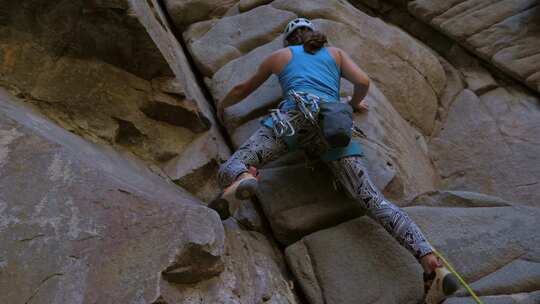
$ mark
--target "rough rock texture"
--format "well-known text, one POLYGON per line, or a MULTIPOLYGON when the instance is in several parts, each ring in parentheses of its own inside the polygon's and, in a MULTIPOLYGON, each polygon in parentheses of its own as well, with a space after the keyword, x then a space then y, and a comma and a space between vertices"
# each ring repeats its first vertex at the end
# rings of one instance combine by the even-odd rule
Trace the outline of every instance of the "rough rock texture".
MULTIPOLYGON (((472 289, 484 295, 513 294, 523 292, 530 292, 540 290, 540 263, 533 262, 525 260, 515 260, 499 269, 495 272, 482 278, 471 285, 472 289), (508 284, 508 282, 512 282, 512 284, 508 284)), ((465 296, 470 295, 462 287, 462 290, 457 292, 455 296, 465 296)))
POLYGON ((538 184, 540 180, 540 156, 538 132, 540 117, 539 99, 527 94, 517 87, 499 87, 479 97, 470 90, 464 90, 453 102, 442 130, 430 143, 430 152, 437 168, 443 179, 444 187, 451 189, 477 191, 498 196, 514 202, 538 206, 540 191, 538 184))
POLYGON ((300 241, 286 248, 286 257, 291 268, 310 304, 359 303, 417 303, 422 295, 421 271, 414 258, 401 247, 377 224, 363 217, 326 230, 322 230, 305 237, 300 241))
POLYGON ((155 297, 161 271, 171 266, 193 282, 219 274, 223 269, 224 231, 215 212, 201 206, 197 200, 186 192, 152 173, 139 163, 124 158, 112 150, 89 143, 64 130, 12 100, 1 90, 0 101, 0 209, 0 254, 2 275, 0 279, 0 303, 121 303, 151 302, 155 297), (199 256, 201 260, 188 260, 184 257, 199 256))
POLYGON ((419 205, 423 206, 444 207, 494 207, 511 206, 511 203, 496 197, 474 192, 466 191, 447 191, 435 190, 437 191, 427 192, 416 197, 405 205, 408 206, 415 206, 419 205))
POLYGON ((289 12, 276 9, 271 6, 265 5, 242 14, 229 17, 224 17, 214 24, 211 29, 198 39, 189 44, 189 48, 191 53, 194 57, 198 67, 205 76, 212 76, 215 72, 229 61, 239 57, 244 53, 248 52, 259 45, 270 41, 281 32, 288 22, 297 16, 289 12), (261 18, 265 18, 265 22, 261 23, 261 18))
MULTIPOLYGON (((534 263, 538 262, 538 248, 529 237, 538 240, 533 214, 538 215, 538 209, 511 207, 510 201, 514 204, 536 205, 535 187, 537 179, 537 144, 534 136, 537 123, 537 99, 517 86, 508 84, 493 76, 465 51, 434 31, 406 18, 402 22, 409 22, 409 29, 420 31, 426 41, 433 40, 434 49, 442 51, 444 59, 402 31, 356 10, 343 1, 277 1, 268 5, 281 11, 311 18, 328 35, 330 43, 347 51, 368 73, 374 84, 367 97, 372 107, 369 113, 354 117, 368 137, 361 140, 366 150, 370 173, 386 195, 402 205, 423 207, 408 207, 434 241, 453 260, 468 254, 474 255, 462 269, 475 281, 488 278, 483 295, 494 295, 529 293, 535 285, 537 272, 523 273, 524 277, 493 283, 488 274, 515 260, 529 249, 533 251, 534 263), (505 127, 499 131, 463 108, 476 106, 461 99, 470 93, 485 101, 478 109, 490 115, 495 124, 505 127), (491 233, 497 229, 505 230, 493 236, 495 258, 482 261, 480 251, 491 245, 492 240, 477 233, 491 233), (430 161, 433 161, 443 179, 442 190, 421 195, 411 202, 404 202, 421 192, 436 188, 438 179, 430 161), (476 248, 455 245, 479 239, 476 248), (522 230, 512 228, 517 221, 528 222, 522 230), (417 132, 400 117, 422 132, 417 132), (515 145, 511 151, 504 148, 515 145)), ((261 188, 258 196, 276 238, 285 245, 305 237, 287 249, 288 261, 310 303, 417 303, 422 295, 420 271, 414 260, 378 226, 368 219, 355 220, 330 229, 319 231, 360 215, 361 211, 339 191, 334 191, 327 171, 319 167, 313 173, 304 166, 302 154, 292 154, 261 170, 261 188)), ((229 11, 226 18, 195 23, 184 32, 184 38, 215 100, 220 100, 235 85, 252 75, 263 58, 281 46, 281 36, 274 31, 275 23, 282 20, 278 17, 262 17, 265 6, 242 13, 237 7, 229 11), (258 15, 267 22, 254 30, 250 21, 258 15), (209 42, 218 39, 222 49, 203 49, 209 42), (237 37, 231 33, 230 26, 239 28, 237 37)), ((225 110, 225 125, 235 145, 240 145, 258 126, 258 119, 282 97, 276 77, 272 78, 242 102, 225 110)), ((381 1, 368 1, 374 9, 384 10, 389 7, 381 1)), ((350 94, 350 84, 344 82, 341 95, 350 94)), ((408 1, 391 1, 405 8, 408 1)), ((398 21, 404 15, 389 16, 398 21)))
POLYGON ((220 143, 219 138, 210 132, 194 140, 181 154, 167 162, 163 168, 164 172, 177 184, 207 203, 214 198, 220 190, 217 180, 216 174, 220 163, 228 158, 228 149, 224 149, 223 145, 220 143))
POLYGON ((176 26, 181 29, 193 23, 209 19, 223 16, 229 8, 238 2, 240 0, 221 0, 217 1, 199 0, 193 0, 189 1, 183 0, 165 0, 164 2, 167 11, 176 26))
POLYGON ((172 285, 162 281, 160 285, 161 295, 155 303, 209 304, 220 303, 245 303, 294 304, 298 303, 291 289, 291 282, 286 274, 285 265, 281 253, 276 251, 275 247, 261 233, 242 230, 231 222, 227 222, 225 226, 225 251, 224 255, 225 269, 220 276, 198 285, 185 284, 177 285, 172 285))
POLYGON ((74 1, 64 0, 51 2, 46 0, 2 0, 0 16, 0 36, 3 41, 8 38, 16 40, 28 34, 32 35, 33 44, 23 40, 19 40, 17 45, 2 45, 3 61, 2 68, 8 76, 25 78, 32 75, 28 70, 20 69, 21 65, 34 65, 34 72, 40 71, 43 66, 47 61, 39 57, 39 52, 46 51, 56 58, 65 56, 86 58, 95 57, 126 70, 131 73, 148 80, 157 76, 172 75, 167 64, 148 35, 134 16, 130 12, 128 0, 108 0, 74 1), (26 77, 20 73, 27 73, 26 77))
POLYGON ((538 92, 540 92, 540 55, 538 51, 540 44, 540 23, 537 17, 540 11, 537 0, 484 1, 480 0, 468 1, 448 1, 442 0, 434 1, 416 0, 409 3, 409 11, 415 16, 428 23, 503 71, 514 77, 538 92))
MULTIPOLYGON (((535 292, 527 293, 519 293, 510 295, 488 296, 480 297, 482 303, 489 304, 534 304, 540 302, 540 290, 535 292)), ((446 304, 471 304, 478 303, 470 297, 451 298, 444 302, 446 304)))
MULTIPOLYGON (((379 1, 372 6, 382 18, 399 25, 441 53, 447 61, 440 59, 447 73, 447 85, 445 97, 441 98, 441 107, 438 113, 439 119, 429 145, 432 158, 443 178, 445 188, 461 190, 477 190, 528 204, 537 205, 537 196, 538 166, 532 164, 537 163, 538 145, 535 131, 538 127, 538 96, 510 80, 501 72, 476 57, 454 42, 455 37, 433 32, 431 27, 417 20, 407 12, 407 2, 410 10, 415 7, 431 7, 442 14, 428 17, 434 20, 438 18, 475 18, 474 22, 484 22, 490 13, 499 14, 503 9, 494 10, 494 6, 511 4, 508 2, 483 2, 482 6, 476 0, 459 3, 450 2, 446 3, 421 1, 379 1), (481 101, 479 107, 470 101, 477 98, 481 101), (461 91, 464 86, 468 91, 461 91), (455 87, 449 90, 450 85, 455 87)), ((491 49, 511 45, 508 50, 515 46, 519 49, 519 43, 513 40, 516 35, 500 40, 486 42, 491 49)), ((536 26, 534 20, 526 26, 513 25, 512 29, 529 36, 530 28, 536 26)), ((462 22, 458 25, 453 24, 449 29, 469 30, 469 23, 462 22)), ((513 16, 503 23, 518 16, 513 16)))
MULTIPOLYGON (((421 279, 421 269, 412 256, 395 242, 381 227, 368 218, 361 218, 309 235, 286 249, 287 258, 304 292, 311 303, 416 303, 422 298, 421 279)), ((537 219, 540 214, 539 208, 523 207, 485 207, 471 208, 425 207, 419 206, 404 208, 425 232, 433 245, 447 256, 456 268, 468 281, 473 283, 479 295, 504 295, 510 293, 530 292, 538 289, 540 270, 538 266, 540 259, 539 236, 537 232, 540 227, 537 219)))
MULTIPOLYGON (((164 167, 168 177, 154 166, 153 170, 163 175, 159 178, 133 157, 85 141, 67 132, 26 108, 12 105, 2 90, 0 122, 0 237, 0 271, 4 280, 0 279, 1 303, 296 303, 281 254, 267 237, 259 233, 243 231, 238 225, 228 225, 225 232, 216 214, 187 192, 167 181, 169 177, 205 201, 219 191, 214 177, 217 164, 228 157, 229 151, 216 125, 212 109, 199 86, 180 45, 174 36, 157 1, 95 1, 82 3, 66 1, 51 4, 23 1, 12 16, 1 16, 0 56, 7 64, 0 68, 0 83, 67 129, 99 143, 107 143, 164 167), (70 46, 60 45, 48 28, 60 16, 68 19, 66 30, 74 30, 68 36, 81 34, 81 30, 70 23, 76 21, 90 32, 98 49, 109 47, 101 53, 75 39, 70 46), (137 47, 148 52, 139 58, 134 50, 117 55, 112 42, 122 42, 121 37, 143 36, 137 47), (23 18, 39 19, 40 23, 20 27, 23 18), (140 58, 145 65, 144 69, 135 69, 140 58), (129 19, 129 27, 118 21, 129 19), (117 36, 106 36, 115 28, 117 36), (126 72, 125 59, 131 69, 126 72)), ((262 231, 261 220, 252 208, 245 208, 239 218, 243 224, 262 231)), ((132 45, 125 39, 120 45, 129 49, 132 45)))
MULTIPOLYGON (((455 261, 467 262, 455 265, 480 287, 483 296, 497 295, 498 299, 532 299, 538 273, 533 266, 530 273, 521 271, 523 277, 504 280, 506 272, 498 272, 505 264, 538 265, 536 208, 511 207, 509 203, 535 205, 536 165, 536 140, 523 134, 535 134, 537 100, 518 87, 509 86, 495 78, 462 50, 432 31, 423 29, 424 38, 435 37, 436 49, 444 51, 446 61, 400 30, 355 10, 343 1, 277 1, 269 3, 272 7, 310 18, 328 35, 331 44, 345 49, 368 73, 375 84, 368 97, 372 107, 369 113, 355 117, 367 135, 362 141, 366 149, 370 173, 387 195, 403 205, 422 206, 406 208, 426 231, 432 242, 455 261), (459 101, 469 93, 476 94, 481 99, 490 98, 490 105, 480 107, 491 115, 497 124, 504 124, 507 136, 516 147, 510 154, 502 148, 494 158, 486 157, 500 145, 507 146, 508 140, 498 143, 489 137, 496 129, 474 120, 475 114, 464 112, 459 101), (436 178, 428 158, 423 154, 428 151, 440 173, 447 191, 429 192, 408 203, 403 201, 421 192, 436 187, 436 178), (463 180, 444 173, 460 167, 463 180), (403 122, 390 103, 402 117, 420 130, 426 138, 403 122), (492 258, 485 259, 484 248, 489 248, 492 258), (470 134, 471 129, 489 133, 470 134), (486 183, 497 183, 497 187, 485 187, 486 183), (531 180, 528 184, 514 184, 524 180, 531 180), (477 127, 462 121, 470 119, 477 127), (516 222, 528 223, 516 228, 516 222), (464 132, 447 131, 450 127, 464 132), (519 170, 510 169, 520 163, 519 170)), ((368 219, 358 219, 327 230, 316 232, 361 214, 360 210, 339 191, 334 191, 327 171, 310 172, 303 164, 302 155, 295 154, 271 164, 263 170, 259 198, 277 239, 285 245, 305 236, 287 249, 288 261, 310 303, 417 303, 422 295, 419 267, 414 260, 378 226, 368 219)), ((215 100, 222 99, 228 90, 251 75, 263 58, 281 46, 281 39, 272 26, 280 18, 267 18, 265 24, 248 34, 242 29, 253 29, 247 19, 263 11, 264 7, 244 13, 232 8, 226 18, 193 24, 184 34, 184 38, 201 70, 215 100), (198 41, 210 41, 219 38, 223 48, 207 50, 197 45, 198 41), (226 29, 233 25, 240 28, 240 39, 226 29), (262 40, 251 45, 257 36, 262 40)), ((281 94, 276 78, 272 78, 242 102, 226 110, 225 125, 235 145, 241 144, 258 126, 257 119, 279 100, 281 94)), ((341 94, 351 93, 345 82, 341 94)), ((385 5, 376 1, 370 1, 383 10, 385 5)), ((420 23, 410 23, 420 29, 420 23)))
MULTIPOLYGON (((215 183, 215 176, 205 173, 205 167, 220 162, 228 156, 229 150, 215 124, 212 111, 201 92, 194 92, 197 85, 189 66, 179 64, 184 55, 180 45, 172 34, 157 3, 136 1, 137 6, 133 9, 128 1, 61 1, 54 4, 36 0, 19 2, 3 1, 9 12, 0 23, 0 57, 4 61, 0 66, 0 84, 7 87, 14 93, 35 105, 45 114, 66 129, 93 141, 108 144, 123 151, 129 151, 152 165, 174 167, 173 161, 181 162, 174 171, 172 178, 190 183, 193 176, 206 175, 206 180, 215 183), (187 150, 195 150, 189 146, 205 140, 215 147, 187 166, 180 165, 191 161, 178 157, 187 150)), ((216 190, 201 191, 198 187, 196 192, 199 197, 205 199, 216 194, 216 190)))
POLYGON ((345 195, 342 189, 335 190, 332 184, 331 172, 321 164, 314 166, 315 171, 302 164, 290 166, 282 166, 261 170, 261 182, 258 196, 265 213, 271 224, 274 236, 283 244, 290 244, 298 240, 305 235, 324 228, 330 227, 363 214, 362 209, 345 195))
MULTIPOLYGON (((539 92, 537 2, 526 0, 491 1, 353 0, 364 13, 342 0, 289 1, 285 0, 94 0, 88 1, 0 0, 0 84, 72 134, 0 93, 0 303, 153 303, 222 304, 300 303, 294 293, 293 284, 275 239, 286 246, 287 261, 308 303, 418 303, 422 295, 420 266, 374 221, 360 217, 364 212, 336 186, 322 163, 307 163, 302 152, 291 153, 263 168, 257 202, 246 202, 235 216, 221 225, 215 213, 202 206, 217 194, 216 170, 231 153, 220 131, 206 88, 216 102, 231 88, 251 75, 264 57, 282 46, 282 27, 295 16, 311 17, 333 45, 346 50, 374 81, 367 98, 371 111, 354 117, 364 134, 362 141, 368 172, 385 195, 409 212, 426 233, 432 243, 452 261, 486 303, 538 303, 540 295, 539 180, 538 97, 502 75, 506 73, 539 92), (183 39, 190 53, 187 57, 177 38, 183 39), (404 28, 428 46, 386 21, 404 28)), ((259 126, 258 119, 282 97, 278 82, 275 76, 240 104, 226 109, 224 126, 234 146, 238 146, 259 126)), ((464 289, 446 303, 472 303, 464 289)), ((351 95, 351 84, 343 80, 341 96, 351 95)))
MULTIPOLYGON (((176 77, 176 81, 172 83, 165 83, 161 85, 162 90, 168 93, 181 94, 194 103, 198 110, 208 123, 210 129, 192 141, 188 147, 177 156, 163 164, 164 169, 172 180, 184 187, 201 199, 207 201, 216 196, 219 191, 216 174, 215 167, 229 156, 229 149, 222 135, 214 116, 213 110, 197 80, 196 76, 182 47, 173 33, 167 21, 165 12, 161 9, 160 4, 157 0, 143 1, 130 0, 130 3, 138 19, 150 35, 168 63, 176 77)), ((168 111, 162 114, 169 116, 168 111)), ((176 136, 174 140, 180 140, 176 136)))

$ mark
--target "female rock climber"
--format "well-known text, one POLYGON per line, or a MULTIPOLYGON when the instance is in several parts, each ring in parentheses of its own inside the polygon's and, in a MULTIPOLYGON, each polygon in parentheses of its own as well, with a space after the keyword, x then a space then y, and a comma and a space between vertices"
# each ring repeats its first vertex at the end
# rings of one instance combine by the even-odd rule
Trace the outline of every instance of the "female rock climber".
POLYGON ((364 98, 367 93, 370 82, 368 77, 353 61, 347 53, 337 47, 324 47, 327 41, 325 35, 317 31, 312 23, 304 18, 297 18, 288 24, 284 32, 284 48, 275 51, 263 61, 254 75, 246 81, 235 86, 217 105, 218 116, 221 120, 225 108, 235 104, 248 96, 262 84, 273 74, 277 75, 285 98, 271 116, 262 121, 263 125, 221 166, 218 175, 224 191, 208 205, 218 212, 223 220, 228 217, 237 210, 241 202, 255 194, 258 180, 255 168, 259 168, 285 154, 293 144, 303 149, 309 155, 328 156, 323 158, 348 194, 366 210, 367 215, 379 223, 420 262, 424 271, 425 303, 439 303, 458 287, 453 277, 434 254, 432 248, 419 228, 405 212, 387 200, 373 184, 368 175, 364 165, 361 153, 353 141, 334 155, 326 155, 331 149, 325 137, 321 135, 320 127, 313 123, 313 117, 317 118, 318 104, 339 102, 340 77, 343 77, 354 84, 354 93, 348 103, 356 111, 368 111, 368 105, 364 98))

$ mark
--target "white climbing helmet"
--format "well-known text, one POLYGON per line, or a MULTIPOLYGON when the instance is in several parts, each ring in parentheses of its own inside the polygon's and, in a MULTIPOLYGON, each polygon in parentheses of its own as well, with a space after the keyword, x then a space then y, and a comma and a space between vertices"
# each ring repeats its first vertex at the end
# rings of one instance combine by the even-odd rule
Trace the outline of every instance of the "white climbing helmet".
POLYGON ((289 22, 284 31, 284 36, 283 41, 286 45, 286 41, 288 37, 292 32, 298 28, 302 27, 306 27, 314 31, 315 31, 315 27, 311 21, 305 18, 297 18, 289 22))

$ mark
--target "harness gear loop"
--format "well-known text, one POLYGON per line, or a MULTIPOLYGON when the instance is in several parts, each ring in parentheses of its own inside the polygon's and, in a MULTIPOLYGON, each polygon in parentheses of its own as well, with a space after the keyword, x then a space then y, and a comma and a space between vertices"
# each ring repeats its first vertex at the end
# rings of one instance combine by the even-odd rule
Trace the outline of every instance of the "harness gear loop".
MULTIPOLYGON (((294 90, 290 90, 289 95, 293 97, 296 102, 298 108, 305 118, 318 127, 317 115, 319 114, 320 110, 319 101, 319 97, 313 95, 308 93, 301 92, 299 93, 294 90), (310 97, 312 98, 305 98, 310 97)), ((351 128, 353 135, 362 138, 367 138, 366 134, 362 131, 358 125, 353 120, 353 124, 351 128)))
POLYGON ((277 137, 290 136, 296 135, 295 134, 295 132, 294 128, 288 119, 283 114, 280 110, 281 109, 271 109, 270 112, 271 118, 273 122, 273 130, 277 137))
MULTIPOLYGON (((319 111, 318 98, 317 96, 306 93, 299 93, 291 89, 288 94, 290 96, 295 100, 298 109, 304 116, 304 117, 314 125, 317 126, 317 115, 319 111), (308 99, 307 96, 312 97, 308 99)), ((282 113, 279 107, 276 109, 270 109, 270 116, 273 123, 272 127, 275 134, 279 138, 287 136, 290 137, 294 136, 296 133, 293 126, 290 121, 290 119, 282 113)))
POLYGON ((318 103, 319 98, 315 96, 311 96, 310 94, 303 93, 299 93, 294 90, 290 90, 288 94, 293 97, 296 103, 298 108, 308 121, 310 121, 313 125, 317 125, 317 119, 316 117, 320 109, 318 103), (306 97, 308 96, 313 97, 308 100, 306 97))

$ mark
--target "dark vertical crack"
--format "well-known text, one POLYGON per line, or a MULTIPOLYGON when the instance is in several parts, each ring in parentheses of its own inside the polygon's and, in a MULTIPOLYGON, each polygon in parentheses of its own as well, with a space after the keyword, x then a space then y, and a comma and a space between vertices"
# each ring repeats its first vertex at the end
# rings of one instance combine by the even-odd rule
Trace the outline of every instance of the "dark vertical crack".
MULTIPOLYGON (((206 85, 204 77, 197 68, 193 57, 189 51, 187 46, 183 38, 182 32, 176 26, 168 12, 164 3, 163 4, 164 0, 156 0, 169 26, 171 33, 175 36, 183 51, 190 67, 203 94, 205 98, 208 102, 210 106, 214 113, 216 112, 215 103, 216 102, 213 97, 206 85)), ((228 147, 234 152, 234 146, 231 138, 229 134, 223 125, 219 123, 217 123, 217 127, 219 131, 223 137, 228 147)), ((217 118, 216 122, 218 122, 217 118)))
MULTIPOLYGON (((182 33, 176 26, 168 12, 165 5, 162 0, 156 0, 169 26, 171 33, 175 36, 185 55, 189 65, 204 96, 209 101, 211 109, 215 112, 216 111, 214 98, 207 87, 202 74, 198 69, 196 65, 193 57, 189 51, 187 46, 183 38, 182 33)), ((269 240, 271 244, 281 252, 284 257, 285 253, 285 246, 281 245, 275 238, 269 221, 264 214, 259 200, 256 198, 252 198, 254 208, 261 218, 262 222, 263 233, 269 240)), ((219 131, 223 137, 228 147, 233 151, 235 150, 229 133, 223 125, 216 123, 219 131)), ((292 289, 291 292, 293 292, 297 299, 298 303, 308 303, 306 297, 300 289, 292 289)), ((287 272, 285 275, 292 278, 296 281, 289 266, 285 263, 287 272)), ((245 229, 249 228, 242 223, 239 223, 245 229)))
MULTIPOLYGON (((209 103, 209 105, 214 112, 216 111, 214 99, 204 80, 204 77, 197 68, 193 57, 189 51, 185 42, 181 31, 176 26, 168 12, 165 5, 162 0, 156 0, 169 25, 170 31, 176 38, 184 53, 189 65, 204 96, 209 103)), ((270 243, 284 255, 284 251, 285 247, 276 241, 269 221, 264 214, 259 200, 256 198, 252 198, 254 208, 262 220, 263 231, 265 236, 269 239, 270 243)), ((217 128, 223 137, 228 147, 233 151, 235 150, 230 135, 224 126, 216 120, 217 128)), ((305 295, 297 289, 291 289, 291 291, 296 297, 299 303, 307 303, 305 295)), ((292 272, 286 263, 287 267, 287 273, 284 275, 295 278, 291 274, 292 272)), ((238 223, 246 229, 248 228, 241 223, 238 223)))

